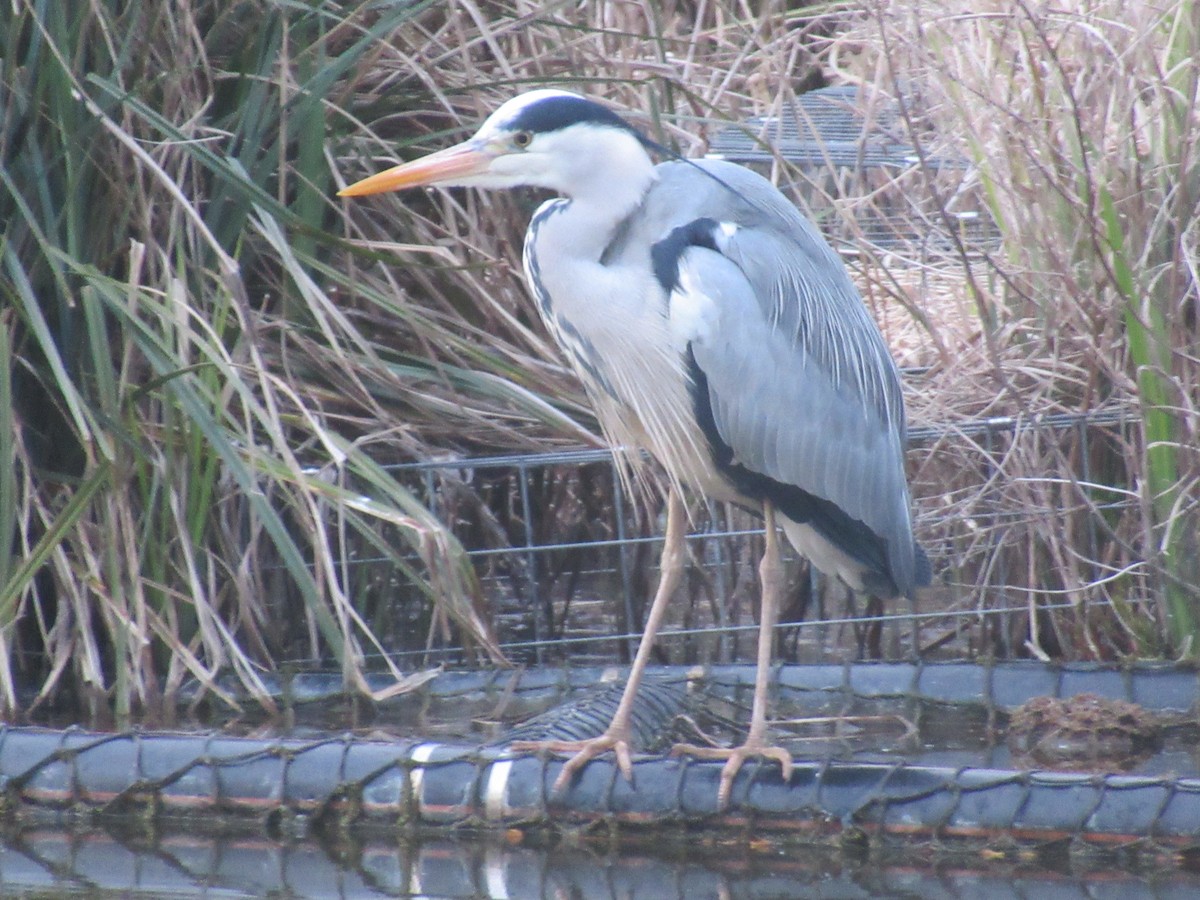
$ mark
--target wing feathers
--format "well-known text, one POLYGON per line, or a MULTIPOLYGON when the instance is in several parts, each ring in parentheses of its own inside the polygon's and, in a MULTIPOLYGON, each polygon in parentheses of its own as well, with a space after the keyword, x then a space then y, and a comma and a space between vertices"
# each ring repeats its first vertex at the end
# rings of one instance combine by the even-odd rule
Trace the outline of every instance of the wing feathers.
POLYGON ((903 593, 912 591, 915 563, 903 462, 904 422, 897 375, 888 351, 843 270, 833 274, 828 257, 814 263, 786 230, 762 226, 732 228, 710 219, 688 223, 655 248, 660 262, 670 256, 675 267, 658 266, 655 271, 674 275, 670 306, 706 316, 686 329, 697 417, 710 419, 714 457, 728 456, 723 472, 756 500, 772 496, 785 514, 807 520, 830 540, 903 593))

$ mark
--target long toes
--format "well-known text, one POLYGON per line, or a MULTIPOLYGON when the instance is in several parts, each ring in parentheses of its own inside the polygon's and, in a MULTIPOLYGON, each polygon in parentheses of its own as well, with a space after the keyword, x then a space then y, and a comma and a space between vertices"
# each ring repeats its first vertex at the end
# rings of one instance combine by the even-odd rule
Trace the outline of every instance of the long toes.
POLYGON ((737 774, 740 770, 745 758, 739 754, 729 757, 722 769, 717 795, 717 807, 719 811, 724 811, 728 808, 734 782, 737 774))
POLYGON ((699 760, 725 760, 720 777, 717 795, 717 805, 721 812, 728 808, 733 786, 737 775, 748 759, 760 757, 778 762, 780 766, 782 777, 785 781, 790 780, 793 769, 793 761, 789 752, 781 747, 772 746, 762 747, 755 745, 730 748, 700 747, 684 744, 676 744, 671 751, 671 756, 686 755, 699 760))
POLYGON ((633 777, 631 756, 628 744, 623 741, 617 741, 613 747, 618 767, 627 782, 632 783, 633 777))
POLYGON ((575 755, 568 759, 561 770, 552 787, 552 793, 561 794, 571 782, 576 772, 586 764, 593 756, 586 755, 586 750, 581 750, 575 755))
POLYGON ((632 781, 632 761, 628 743, 624 740, 608 737, 602 737, 557 748, 565 751, 574 750, 575 754, 567 760, 551 788, 554 794, 562 793, 577 773, 584 768, 586 764, 609 750, 614 752, 619 769, 627 780, 632 781))
POLYGON ((793 759, 790 753, 786 749, 779 747, 769 747, 762 750, 762 755, 775 760, 780 764, 782 777, 784 781, 790 781, 793 768, 793 759))
POLYGON ((672 747, 669 755, 673 757, 685 755, 704 760, 729 760, 736 755, 744 761, 755 756, 759 756, 777 761, 785 772, 785 777, 790 775, 793 765, 793 760, 790 753, 782 747, 742 747, 730 748, 697 746, 688 744, 677 744, 672 747))

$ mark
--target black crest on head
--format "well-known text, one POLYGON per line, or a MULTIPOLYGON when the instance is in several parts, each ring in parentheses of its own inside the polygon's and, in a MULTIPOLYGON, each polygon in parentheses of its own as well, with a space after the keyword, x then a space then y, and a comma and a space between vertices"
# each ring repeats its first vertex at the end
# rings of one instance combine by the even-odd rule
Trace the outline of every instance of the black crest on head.
POLYGON ((535 133, 546 133, 564 129, 577 124, 589 123, 624 130, 640 138, 638 132, 615 113, 603 106, 585 98, 571 95, 552 95, 538 100, 525 107, 506 124, 514 131, 527 131, 535 133))

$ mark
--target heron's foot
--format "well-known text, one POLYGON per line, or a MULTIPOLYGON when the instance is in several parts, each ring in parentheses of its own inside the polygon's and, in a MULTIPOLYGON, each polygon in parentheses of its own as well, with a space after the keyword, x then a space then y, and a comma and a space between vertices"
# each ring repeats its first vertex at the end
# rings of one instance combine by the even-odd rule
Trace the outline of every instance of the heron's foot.
POLYGON ((757 757, 775 760, 780 764, 782 777, 786 782, 791 777, 793 765, 791 753, 783 747, 768 745, 760 738, 747 740, 744 744, 732 748, 679 744, 674 745, 670 752, 671 756, 687 755, 696 759, 709 760, 725 760, 720 779, 717 798, 718 809, 723 812, 728 806, 734 780, 743 765, 748 759, 757 757))
POLYGON ((578 740, 513 741, 510 746, 514 750, 524 752, 547 752, 559 754, 571 754, 551 788, 554 794, 561 793, 581 769, 590 761, 611 750, 615 755, 618 768, 627 781, 632 782, 633 778, 631 756, 628 738, 623 730, 610 727, 606 732, 593 738, 578 740))

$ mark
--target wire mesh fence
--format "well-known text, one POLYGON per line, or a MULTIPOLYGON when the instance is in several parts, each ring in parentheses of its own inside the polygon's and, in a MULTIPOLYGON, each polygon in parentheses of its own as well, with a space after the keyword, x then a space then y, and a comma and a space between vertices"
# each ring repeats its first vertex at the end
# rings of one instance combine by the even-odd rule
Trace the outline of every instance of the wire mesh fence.
MULTIPOLYGON (((821 662, 873 658, 1050 655, 1068 658, 1108 658, 1121 649, 1129 618, 1157 617, 1152 567, 1137 555, 1136 499, 1113 464, 1116 449, 1138 440, 1136 422, 1118 410, 1028 418, 995 418, 911 429, 910 441, 918 536, 933 560, 936 580, 913 607, 887 608, 824 578, 795 556, 788 559, 789 578, 776 655, 783 662, 821 662), (1064 534, 1074 549, 1069 558, 1058 553, 1064 534)), ((484 607, 510 660, 524 664, 601 665, 629 660, 641 628, 643 611, 657 581, 662 524, 661 502, 653 491, 628 493, 618 458, 607 450, 585 449, 553 453, 453 459, 398 466, 396 470, 466 546, 481 581, 484 607)), ((659 661, 677 664, 752 662, 762 523, 744 509, 696 500, 691 506, 688 573, 662 636, 659 661)), ((344 569, 350 591, 396 661, 414 663, 463 661, 455 634, 394 566, 360 548, 351 550, 344 569)))
POLYGON ((777 173, 781 187, 804 208, 839 252, 854 256, 864 249, 924 260, 948 252, 991 250, 998 247, 1000 236, 969 162, 953 153, 944 151, 936 137, 929 134, 930 146, 922 146, 913 140, 921 131, 905 117, 914 114, 914 97, 892 98, 842 84, 806 92, 773 115, 755 117, 715 134, 708 154, 762 170, 786 162, 777 173))

